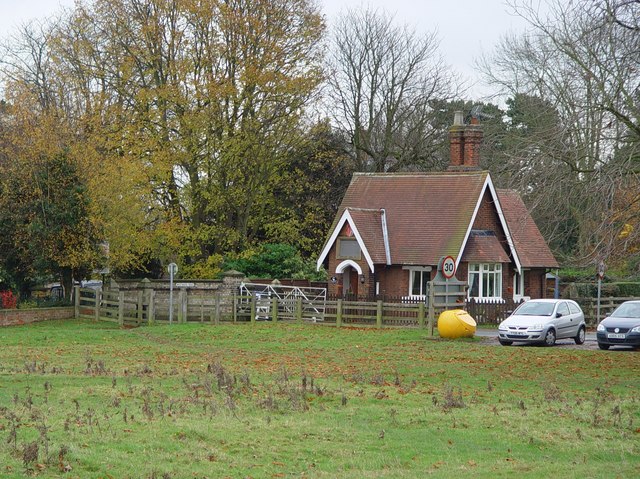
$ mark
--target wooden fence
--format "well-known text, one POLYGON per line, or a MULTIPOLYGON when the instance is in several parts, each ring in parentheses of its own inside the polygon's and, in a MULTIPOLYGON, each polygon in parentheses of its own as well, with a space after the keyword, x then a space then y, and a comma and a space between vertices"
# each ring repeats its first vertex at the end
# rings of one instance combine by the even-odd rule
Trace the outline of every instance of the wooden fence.
POLYGON ((498 324, 509 316, 521 302, 514 302, 513 300, 493 301, 495 302, 477 301, 472 299, 465 302, 464 308, 475 321, 479 324, 498 324))
POLYGON ((637 300, 637 297, 611 297, 601 298, 600 303, 600 318, 597 317, 598 307, 597 302, 597 298, 592 298, 573 298, 581 307, 584 313, 587 324, 593 326, 610 314, 622 303, 629 300, 637 300))
MULTIPOLYGON (((253 322, 263 320, 318 323, 337 326, 404 327, 426 327, 429 331, 433 330, 439 313, 446 309, 465 309, 480 324, 496 324, 505 319, 518 304, 509 301, 498 303, 489 303, 469 301, 461 303, 459 298, 453 302, 451 292, 443 293, 433 292, 431 301, 402 298, 399 302, 377 299, 351 301, 343 299, 307 300, 300 298, 260 298, 227 293, 190 292, 186 290, 178 290, 174 296, 172 321, 177 323, 204 322, 215 324, 226 322, 253 322)), ((107 320, 130 326, 169 321, 169 292, 139 291, 133 296, 122 292, 77 288, 75 296, 75 317, 107 320)), ((592 297, 575 299, 582 307, 589 326, 596 323, 597 302, 592 297)), ((634 298, 603 298, 600 306, 601 318, 609 314, 622 302, 634 298)))
MULTIPOLYGON (((369 301, 325 300, 309 300, 298 297, 284 299, 275 297, 243 296, 238 294, 193 292, 183 289, 177 291, 174 298, 171 319, 177 323, 198 322, 208 322, 216 324, 223 322, 253 322, 262 320, 309 322, 338 326, 363 326, 386 327, 390 326, 427 327, 431 333, 435 325, 436 315, 446 309, 461 308, 460 297, 464 293, 439 293, 433 288, 428 306, 424 301, 386 302, 382 300, 369 301)), ((130 326, 170 321, 168 293, 151 290, 137 291, 135 297, 122 291, 105 291, 82 288, 75 288, 75 317, 82 318, 102 319, 130 326)))

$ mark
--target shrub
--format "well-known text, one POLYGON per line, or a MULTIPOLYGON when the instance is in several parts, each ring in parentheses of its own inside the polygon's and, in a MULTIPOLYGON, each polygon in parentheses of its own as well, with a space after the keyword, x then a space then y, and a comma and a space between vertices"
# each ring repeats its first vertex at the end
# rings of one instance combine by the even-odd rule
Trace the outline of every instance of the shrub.
POLYGON ((235 256, 231 255, 224 259, 224 270, 237 270, 250 277, 281 279, 285 278, 319 280, 324 279, 324 273, 315 271, 315 263, 311 260, 304 260, 295 247, 284 244, 264 244, 254 250, 249 250, 235 256))
POLYGON ((624 297, 640 297, 640 282, 617 282, 619 296, 624 297))
POLYGON ((10 289, 0 292, 0 296, 2 304, 2 309, 16 309, 17 303, 17 298, 10 289))
MULTIPOLYGON (((613 282, 609 283, 601 283, 601 297, 640 297, 640 282, 613 282)), ((570 283, 567 287, 567 294, 571 297, 597 297, 597 283, 593 282, 588 283, 570 283)))

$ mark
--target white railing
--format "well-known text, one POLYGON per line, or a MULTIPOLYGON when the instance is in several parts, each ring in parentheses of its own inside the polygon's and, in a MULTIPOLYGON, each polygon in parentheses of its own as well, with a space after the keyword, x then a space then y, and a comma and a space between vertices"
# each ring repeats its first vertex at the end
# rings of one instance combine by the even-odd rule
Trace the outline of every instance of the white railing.
POLYGON ((294 318, 297 306, 301 299, 304 318, 313 321, 322 321, 324 317, 327 292, 326 288, 310 287, 287 286, 278 284, 269 284, 247 283, 242 282, 239 287, 240 291, 239 301, 241 307, 250 307, 251 297, 255 298, 256 306, 256 319, 270 319, 271 299, 277 299, 278 315, 284 318, 294 318))

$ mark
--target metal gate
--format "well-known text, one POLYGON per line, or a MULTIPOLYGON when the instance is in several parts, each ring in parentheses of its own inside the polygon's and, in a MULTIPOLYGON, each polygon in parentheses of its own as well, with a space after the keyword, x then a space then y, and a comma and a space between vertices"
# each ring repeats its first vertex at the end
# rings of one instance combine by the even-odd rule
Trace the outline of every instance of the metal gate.
POLYGON ((276 284, 268 284, 246 283, 242 282, 239 288, 240 292, 238 307, 240 314, 250 311, 252 301, 255 300, 255 320, 272 320, 272 307, 274 298, 277 309, 278 319, 302 319, 315 322, 324 320, 325 306, 327 293, 326 288, 287 286, 276 284))

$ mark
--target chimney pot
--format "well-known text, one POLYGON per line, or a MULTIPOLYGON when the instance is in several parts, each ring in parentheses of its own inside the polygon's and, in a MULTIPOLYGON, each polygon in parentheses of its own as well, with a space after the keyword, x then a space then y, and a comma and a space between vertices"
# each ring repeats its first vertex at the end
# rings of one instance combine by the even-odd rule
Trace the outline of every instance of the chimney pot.
POLYGON ((479 154, 483 136, 482 128, 477 120, 472 119, 471 125, 465 125, 463 111, 456 111, 454 114, 454 124, 449 128, 450 148, 450 164, 448 169, 451 171, 459 171, 480 170, 479 154))

